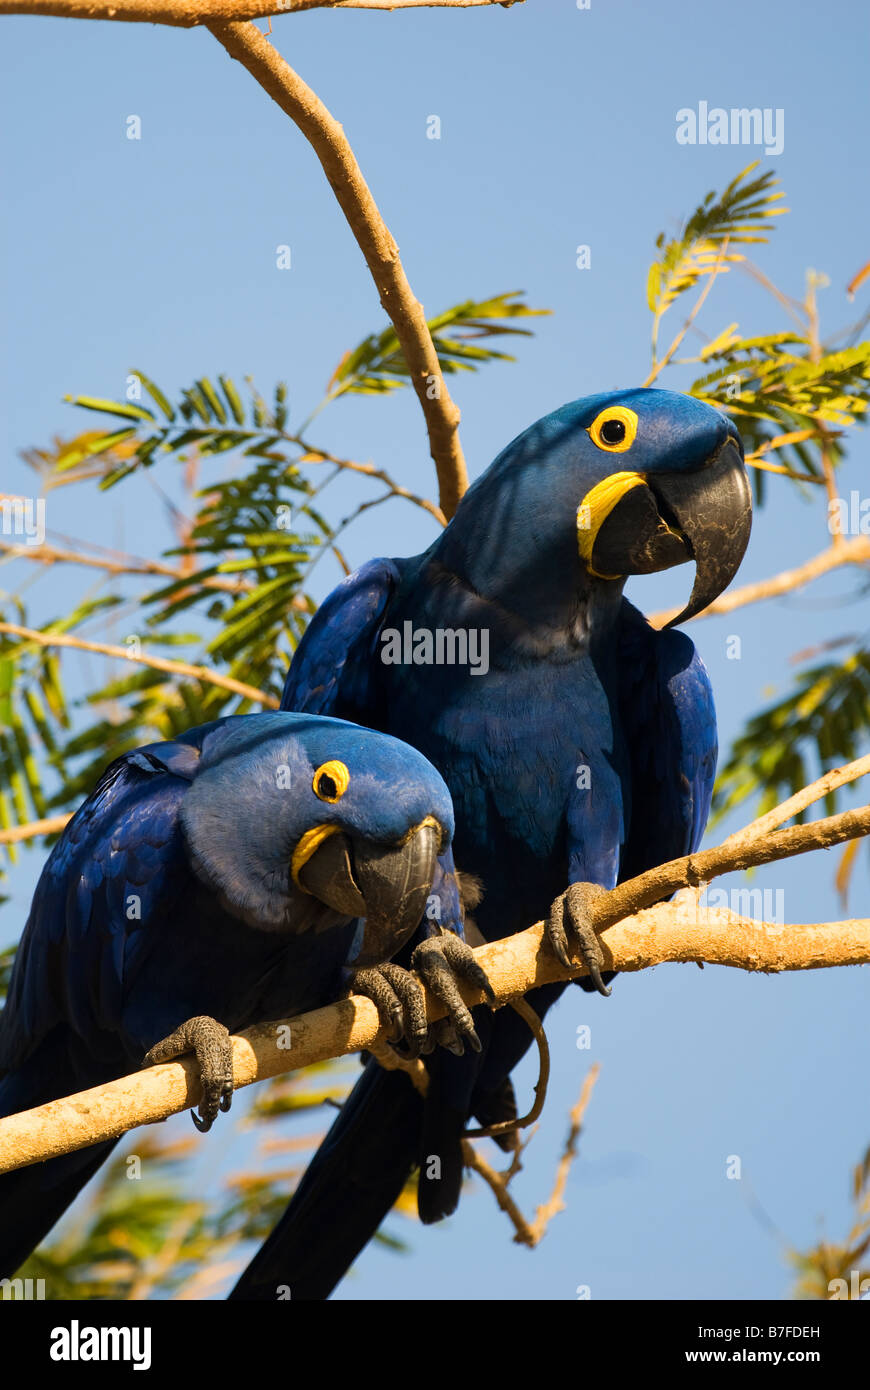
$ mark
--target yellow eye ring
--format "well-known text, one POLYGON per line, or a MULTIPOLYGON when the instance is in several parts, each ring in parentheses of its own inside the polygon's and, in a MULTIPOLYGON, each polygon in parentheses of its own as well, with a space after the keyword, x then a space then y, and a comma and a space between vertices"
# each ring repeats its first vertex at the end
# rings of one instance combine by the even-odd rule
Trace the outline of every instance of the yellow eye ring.
POLYGON ((638 424, 638 417, 634 411, 622 406, 610 406, 601 411, 587 431, 594 444, 599 448, 610 453, 621 453, 629 450, 635 440, 638 424), (605 430, 608 425, 613 427, 609 430, 605 430))
POLYGON ((317 768, 312 779, 312 788, 316 796, 324 802, 335 803, 343 796, 347 789, 350 779, 349 771, 343 762, 336 760, 329 760, 317 768))

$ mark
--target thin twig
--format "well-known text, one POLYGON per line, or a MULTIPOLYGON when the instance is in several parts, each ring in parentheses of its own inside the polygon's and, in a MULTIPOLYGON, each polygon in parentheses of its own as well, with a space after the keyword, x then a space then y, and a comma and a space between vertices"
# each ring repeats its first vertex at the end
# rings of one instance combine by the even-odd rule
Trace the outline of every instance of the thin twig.
POLYGON ((843 785, 853 782, 870 773, 870 753, 843 766, 830 770, 817 780, 730 836, 723 843, 723 847, 740 843, 769 833, 797 815, 809 806, 843 785))
POLYGON ((539 1076, 534 1088, 535 1099, 531 1108, 526 1115, 510 1120, 497 1122, 489 1126, 465 1131, 464 1138, 495 1138, 532 1126, 541 1114, 546 1098, 550 1072, 550 1055, 549 1046, 541 1019, 524 999, 511 1000, 511 1007, 527 1024, 536 1042, 539 1058, 539 1076))
POLYGON ((851 279, 846 288, 846 292, 850 301, 854 299, 855 293, 860 286, 870 275, 870 261, 867 261, 851 279))
POLYGON ((8 552, 13 558, 22 558, 46 565, 66 563, 99 569, 111 575, 154 575, 177 579, 190 580, 192 585, 199 583, 202 587, 236 593, 246 591, 252 587, 249 581, 226 579, 217 576, 201 578, 196 570, 184 572, 170 565, 131 556, 125 561, 112 561, 49 545, 29 546, 0 539, 0 550, 8 552))
POLYGON ((167 1232, 159 1249, 151 1259, 145 1262, 144 1266, 134 1280, 126 1296, 126 1301, 144 1301, 177 1261, 181 1253, 185 1240, 190 1234, 204 1210, 204 1204, 190 1202, 167 1232))
POLYGON ((534 1234, 531 1227, 510 1192, 508 1172, 502 1173, 492 1167, 466 1138, 462 1142, 463 1160, 464 1166, 478 1173, 492 1190, 500 1209, 504 1211, 514 1226, 516 1242, 531 1246, 535 1245, 534 1234))
MULTIPOLYGON (((819 318, 816 290, 821 281, 813 271, 808 276, 808 283, 805 307, 808 328, 809 360, 817 365, 821 360, 823 352, 820 336, 819 318)), ((833 433, 823 420, 816 421, 820 437, 819 451, 828 499, 829 510, 837 504, 838 496, 834 465, 832 461, 830 447, 833 433)), ((833 534, 833 548, 839 549, 846 543, 838 528, 833 534)))
POLYGON ((528 1221, 509 1191, 509 1185, 518 1168, 516 1160, 504 1171, 495 1170, 475 1149, 467 1140, 463 1140, 463 1157, 465 1165, 483 1177, 495 1196, 499 1206, 507 1214, 515 1229, 514 1242, 533 1248, 540 1243, 552 1218, 564 1209, 564 1192, 571 1166, 577 1155, 577 1147, 585 1113, 601 1066, 596 1062, 585 1077, 579 1098, 570 1115, 570 1129, 557 1169, 550 1197, 545 1203, 539 1206, 533 1223, 528 1221))
POLYGON ((802 315, 804 307, 801 303, 779 289, 751 260, 744 258, 738 264, 738 268, 753 278, 777 300, 799 329, 802 336, 806 333, 806 322, 802 315))
POLYGON ((438 474, 440 507, 447 518, 452 516, 467 485, 467 472, 458 434, 460 413, 449 394, 422 306, 414 297, 403 268, 397 246, 378 209, 343 130, 326 107, 253 24, 216 22, 207 24, 210 31, 232 57, 242 64, 289 117, 293 120, 312 145, 373 276, 382 305, 393 324, 426 421, 431 453, 438 474))
POLYGON ((812 439, 817 439, 820 432, 812 427, 779 434, 763 441, 759 447, 745 457, 745 463, 758 469, 784 475, 799 481, 824 486, 825 479, 812 474, 798 472, 783 464, 774 464, 763 458, 767 453, 812 439))
POLYGON ((706 282, 687 319, 677 334, 663 357, 655 363, 647 377, 642 384, 644 388, 649 387, 657 378, 672 359, 695 320, 709 293, 715 280, 724 269, 724 261, 730 238, 725 237, 715 264, 708 273, 706 282))
POLYGON ((552 1218, 564 1209, 564 1193, 570 1169, 577 1155, 577 1148, 585 1115, 592 1093, 600 1072, 600 1063, 594 1063, 584 1079, 579 1099, 570 1113, 570 1127, 563 1152, 560 1159, 551 1195, 547 1202, 538 1207, 534 1221, 531 1225, 534 1245, 538 1244, 543 1237, 552 1218))
POLYGON ((0 830, 0 844, 9 844, 56 833, 64 828, 71 818, 73 813, 63 813, 58 815, 33 821, 23 825, 0 830))
POLYGON ((798 472, 792 469, 788 465, 771 463, 763 459, 760 454, 751 454, 746 457, 745 462, 747 467, 752 467, 758 470, 788 477, 794 480, 811 484, 824 485, 825 480, 811 474, 798 472))
POLYGON ((219 1285, 231 1274, 237 1275, 245 1263, 241 1255, 215 1263, 216 1256, 225 1250, 229 1251, 239 1244, 239 1238, 235 1236, 216 1243, 212 1242, 209 1249, 209 1262, 197 1270, 186 1283, 171 1296, 176 1301, 200 1301, 205 1299, 211 1291, 219 1285))
MULTIPOLYGON (((447 519, 440 507, 424 496, 414 493, 397 483, 387 471, 369 463, 361 463, 339 458, 329 452, 316 448, 298 437, 294 437, 293 442, 298 444, 306 451, 297 463, 320 462, 328 462, 340 469, 352 471, 376 478, 388 487, 389 494, 406 499, 425 510, 443 526, 447 525, 447 519)), ((386 499, 375 499, 379 501, 386 499)))
POLYGON ((173 675, 187 677, 228 690, 247 699, 276 710, 280 704, 274 697, 267 695, 253 687, 205 667, 141 653, 137 654, 125 647, 90 642, 64 634, 43 632, 16 624, 0 622, 0 633, 16 636, 46 648, 63 647, 86 651, 136 663, 173 675))

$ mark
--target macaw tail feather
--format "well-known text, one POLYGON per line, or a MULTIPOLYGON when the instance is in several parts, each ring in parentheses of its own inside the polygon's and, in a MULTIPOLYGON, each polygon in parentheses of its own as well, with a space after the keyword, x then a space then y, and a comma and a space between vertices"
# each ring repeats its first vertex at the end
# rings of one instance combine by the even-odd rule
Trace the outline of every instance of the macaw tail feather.
POLYGON ((64 1213, 99 1166, 103 1163, 114 1146, 113 1140, 73 1155, 67 1155, 11 1172, 0 1176, 0 1278, 11 1277, 33 1252, 64 1213))
MULTIPOLYGON (((110 1153, 116 1141, 110 1142, 14 1170, 0 1176, 0 1278, 10 1278, 35 1249, 71 1204, 85 1184, 110 1153)), ((81 1089, 83 1084, 66 1062, 61 1048, 51 1049, 50 1060, 39 1052, 17 1069, 0 1079, 0 1118, 12 1115, 81 1089)))
POLYGON ((462 1110, 441 1100, 439 1104, 425 1105, 420 1163, 420 1175, 418 1191, 418 1213, 423 1225, 433 1224, 454 1213, 459 1202, 463 1178, 462 1136, 466 1127, 466 1116, 462 1110))
POLYGON ((386 1071, 371 1059, 308 1167, 279 1224, 241 1276, 228 1298, 235 1300, 273 1301, 288 1297, 294 1300, 325 1300, 373 1236, 394 1205, 419 1157, 423 1100, 403 1071, 386 1071))

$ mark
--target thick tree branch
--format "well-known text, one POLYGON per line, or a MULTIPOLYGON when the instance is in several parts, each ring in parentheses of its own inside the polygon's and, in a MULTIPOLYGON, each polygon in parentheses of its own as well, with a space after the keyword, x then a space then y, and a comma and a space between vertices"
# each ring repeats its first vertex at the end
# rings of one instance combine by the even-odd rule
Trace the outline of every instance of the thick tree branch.
POLYGON ((231 677, 222 675, 206 667, 168 659, 142 653, 136 654, 126 647, 90 642, 64 634, 43 632, 16 624, 0 622, 0 633, 17 636, 43 647, 65 647, 108 656, 140 664, 172 675, 183 676, 226 689, 247 699, 276 710, 280 704, 275 698, 231 677))
MULTIPOLYGON (((804 825, 774 831, 766 835, 755 834, 746 839, 740 838, 729 844, 667 862, 617 886, 609 893, 602 893, 593 908, 595 929, 599 931, 658 902, 683 887, 698 887, 725 873, 743 870, 798 855, 813 849, 825 848, 870 834, 870 805, 857 810, 848 811, 804 825)), ((736 958, 715 962, 740 965, 736 958)), ((803 968, 797 964, 778 968, 803 968)))
MULTIPOLYGON (((284 4, 278 0, 0 0, 0 14, 25 14, 122 22, 145 22, 188 28, 219 20, 240 21, 319 9, 387 11, 424 8, 468 8, 490 6, 505 0, 284 0, 284 4)), ((510 0, 512 4, 523 0, 510 0)))
POLYGON ((212 22, 207 27, 226 50, 250 72, 281 109, 294 121, 312 146, 362 252, 377 287, 381 303, 394 326, 427 424, 431 454, 438 474, 440 508, 449 520, 469 482, 458 434, 460 414, 447 389, 422 305, 415 299, 400 260, 398 248, 382 218, 342 128, 309 86, 297 75, 254 24, 212 22))
MULTIPOLYGON (((725 910, 685 909, 685 904, 657 900, 683 886, 693 886, 719 875, 870 834, 870 806, 815 822, 689 856, 658 867, 592 901, 596 928, 607 932, 602 939, 605 969, 633 972, 666 962, 708 963, 755 971, 773 972, 870 963, 870 919, 792 926, 766 925, 725 910)), ((0 1121, 0 1173, 117 1136, 138 1125, 158 1121, 199 1103, 196 1062, 183 1058, 0 1121)), ((374 1004, 356 995, 292 1020, 258 1025, 233 1038, 235 1087, 331 1058, 382 1045, 384 1038, 374 1004)), ((505 1004, 543 984, 584 975, 585 966, 565 971, 545 943, 542 923, 511 937, 479 948, 475 953, 489 976, 498 1004, 505 1004)), ((443 1016, 444 1008, 428 998, 429 1019, 443 1016)), ((473 991, 462 990, 469 1005, 483 1002, 473 991)))
MULTIPOLYGON (((732 590, 716 600, 690 620, 725 614, 761 600, 781 596, 801 588, 824 574, 848 564, 864 566, 870 564, 870 537, 858 536, 830 547, 801 566, 780 573, 767 579, 732 590)), ((661 628, 679 614, 679 607, 649 615, 648 620, 653 627, 661 628)))

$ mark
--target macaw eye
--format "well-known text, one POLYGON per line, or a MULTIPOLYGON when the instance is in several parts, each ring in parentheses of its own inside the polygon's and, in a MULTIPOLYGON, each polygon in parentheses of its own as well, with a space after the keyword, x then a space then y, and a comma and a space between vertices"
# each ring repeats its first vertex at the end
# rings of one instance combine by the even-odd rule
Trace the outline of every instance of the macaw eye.
POLYGON ((600 412, 587 432, 595 445, 606 452, 621 453, 629 449, 635 440, 638 423, 638 416, 628 408, 619 406, 611 406, 600 412))
POLYGON ((350 774, 345 764, 337 760, 331 760, 318 767, 313 776, 312 787, 316 795, 320 800, 330 803, 337 802, 344 794, 349 784, 350 774))

